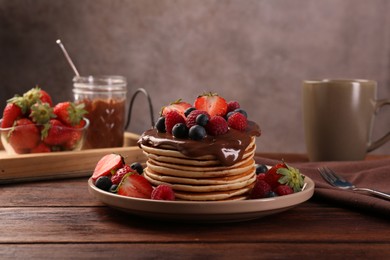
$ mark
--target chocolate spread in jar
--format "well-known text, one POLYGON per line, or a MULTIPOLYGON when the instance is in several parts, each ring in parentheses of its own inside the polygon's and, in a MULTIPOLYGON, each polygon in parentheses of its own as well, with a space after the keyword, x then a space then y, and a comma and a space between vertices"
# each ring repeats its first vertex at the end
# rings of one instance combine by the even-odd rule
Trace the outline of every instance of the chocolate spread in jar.
POLYGON ((123 141, 125 113, 125 100, 111 99, 93 99, 95 100, 85 99, 81 101, 85 104, 85 108, 89 113, 85 115, 90 121, 89 127, 87 130, 86 138, 83 149, 117 147, 123 146, 123 141))
POLYGON ((254 121, 248 121, 248 126, 246 131, 239 131, 231 128, 226 134, 217 136, 206 136, 203 140, 179 139, 174 137, 170 134, 166 133, 160 133, 154 128, 143 133, 138 142, 139 145, 142 145, 154 147, 169 146, 185 155, 189 157, 194 157, 194 158, 206 155, 212 155, 216 156, 223 166, 230 166, 241 160, 244 154, 245 150, 251 142, 252 137, 261 135, 259 126, 254 121))

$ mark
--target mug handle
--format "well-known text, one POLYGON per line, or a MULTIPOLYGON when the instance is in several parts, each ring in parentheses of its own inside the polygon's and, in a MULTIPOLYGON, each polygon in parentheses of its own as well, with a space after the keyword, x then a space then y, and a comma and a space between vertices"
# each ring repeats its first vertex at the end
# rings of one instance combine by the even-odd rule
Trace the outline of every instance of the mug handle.
POLYGON ((127 129, 129 125, 131 120, 131 116, 133 104, 136 97, 139 93, 143 93, 146 97, 148 101, 149 109, 150 112, 151 124, 153 128, 155 124, 154 121, 154 115, 153 108, 150 96, 146 90, 142 88, 138 88, 140 89, 137 89, 135 93, 134 93, 130 102, 128 114, 127 120, 125 126, 125 130, 127 129))
MULTIPOLYGON (((367 149, 367 152, 370 152, 378 148, 383 145, 390 140, 390 131, 382 137, 375 141, 370 144, 367 149)), ((377 100, 375 104, 375 114, 377 114, 383 106, 388 105, 390 105, 390 99, 383 99, 381 100, 377 100)))

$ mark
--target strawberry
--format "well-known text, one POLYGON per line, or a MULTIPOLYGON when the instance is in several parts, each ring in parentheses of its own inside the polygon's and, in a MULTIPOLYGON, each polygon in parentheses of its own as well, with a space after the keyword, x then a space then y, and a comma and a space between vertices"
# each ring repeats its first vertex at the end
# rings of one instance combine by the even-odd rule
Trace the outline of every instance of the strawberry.
POLYGON ((186 117, 185 116, 184 114, 187 109, 191 107, 191 104, 184 102, 180 99, 177 100, 173 102, 169 104, 171 105, 166 106, 161 109, 161 116, 167 117, 166 116, 166 114, 171 111, 175 111, 179 113, 182 117, 186 117))
POLYGON ((38 143, 40 139, 40 135, 39 130, 35 124, 30 120, 26 118, 21 118, 16 121, 8 136, 10 145, 14 148, 15 151, 20 151, 34 148, 38 143))
POLYGON ((66 126, 60 121, 56 119, 50 119, 48 123, 46 123, 41 131, 42 140, 47 144, 50 145, 61 145, 68 141, 71 137, 72 129, 66 126))
POLYGON ((73 128, 75 129, 69 129, 69 133, 68 138, 63 145, 64 150, 74 150, 78 145, 81 140, 82 136, 82 130, 77 128, 73 128))
POLYGON ((23 114, 21 107, 14 103, 8 103, 5 108, 3 112, 3 117, 1 123, 1 127, 4 128, 12 127, 15 121, 24 115, 23 114))
POLYGON ((172 131, 172 128, 178 123, 185 123, 185 119, 176 111, 174 110, 170 110, 165 116, 165 124, 166 132, 170 133, 171 135, 172 131))
POLYGON ((266 181, 262 180, 256 180, 256 182, 254 186, 251 191, 250 198, 253 199, 265 198, 268 197, 268 196, 271 191, 271 187, 266 181))
POLYGON ((30 152, 33 153, 44 153, 49 152, 51 151, 49 145, 48 147, 45 143, 41 142, 36 146, 37 147, 32 148, 30 152))
POLYGON ((79 124, 83 117, 87 112, 84 108, 85 105, 82 103, 76 105, 75 103, 66 101, 68 102, 62 102, 57 104, 54 108, 54 113, 60 121, 69 126, 74 126, 79 124))
POLYGON ((124 176, 123 179, 118 188, 117 194, 120 195, 131 197, 150 199, 151 199, 151 196, 153 189, 152 185, 150 184, 146 178, 141 175, 134 173, 129 173, 124 176))
POLYGON ((94 171, 92 175, 92 180, 95 181, 100 177, 103 176, 107 176, 116 172, 116 170, 123 167, 124 163, 123 157, 121 155, 112 153, 113 154, 108 154, 104 156, 100 159, 95 167, 94 171))
POLYGON ((112 184, 114 184, 118 185, 126 174, 131 172, 134 173, 135 171, 127 164, 126 164, 121 168, 119 168, 111 178, 112 184))
POLYGON ((38 124, 46 124, 51 119, 57 116, 53 113, 53 108, 47 103, 37 102, 31 106, 31 111, 29 116, 32 120, 34 122, 38 124))
POLYGON ((236 101, 229 101, 227 104, 227 113, 231 112, 239 108, 240 108, 240 104, 236 101))
POLYGON ((247 124, 247 119, 242 113, 236 112, 229 116, 227 123, 228 122, 229 127, 240 131, 244 131, 247 127, 248 123, 247 124))
POLYGON ((205 114, 210 120, 210 117, 206 111, 196 110, 194 110, 190 112, 185 121, 185 123, 188 129, 197 124, 196 119, 200 114, 205 114))
POLYGON ((25 99, 27 103, 27 107, 30 107, 37 102, 40 101, 43 103, 48 103, 51 107, 53 104, 52 99, 48 93, 37 86, 28 91, 23 94, 23 98, 25 99))
POLYGON ((280 196, 288 195, 294 193, 294 191, 290 186, 286 185, 280 185, 275 189, 275 193, 280 196))
POLYGON ((219 116, 213 116, 209 121, 205 128, 206 128, 206 132, 210 135, 217 136, 215 135, 220 135, 224 134, 228 132, 228 125, 226 121, 223 117, 219 116))
POLYGON ((170 186, 166 185, 158 185, 153 191, 151 195, 151 199, 156 200, 167 200, 174 201, 175 199, 175 195, 173 190, 170 186))
POLYGON ((227 112, 227 103, 225 99, 221 97, 214 93, 208 92, 210 93, 205 93, 197 97, 197 98, 194 103, 194 107, 198 110, 202 110, 207 112, 211 117, 218 115, 219 116, 225 116, 227 112))
POLYGON ((278 164, 277 164, 269 169, 265 174, 264 180, 271 185, 272 189, 276 189, 279 185, 283 184, 287 185, 292 188, 294 192, 302 191, 301 190, 304 184, 304 176, 300 173, 298 169, 292 167, 283 162, 278 164))

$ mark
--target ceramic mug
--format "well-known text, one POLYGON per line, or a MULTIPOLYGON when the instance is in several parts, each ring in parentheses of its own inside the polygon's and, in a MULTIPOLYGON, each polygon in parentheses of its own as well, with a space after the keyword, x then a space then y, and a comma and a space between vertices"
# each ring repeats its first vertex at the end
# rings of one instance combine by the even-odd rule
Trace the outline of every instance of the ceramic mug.
POLYGON ((360 160, 364 159, 367 153, 372 151, 378 148, 390 140, 390 130, 387 134, 375 141, 372 141, 372 132, 375 116, 383 106, 390 104, 390 99, 386 99, 378 100, 376 96, 377 92, 377 82, 372 80, 348 79, 326 79, 322 80, 305 80, 303 83, 303 110, 305 139, 308 156, 310 161, 337 161, 360 160))

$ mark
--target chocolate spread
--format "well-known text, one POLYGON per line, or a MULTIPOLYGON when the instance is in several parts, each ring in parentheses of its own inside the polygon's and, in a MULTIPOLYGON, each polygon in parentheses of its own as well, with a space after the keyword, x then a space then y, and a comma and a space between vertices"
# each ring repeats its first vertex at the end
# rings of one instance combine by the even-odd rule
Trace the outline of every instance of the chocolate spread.
POLYGON ((138 142, 139 145, 142 145, 154 147, 169 146, 185 155, 189 157, 194 157, 194 158, 206 155, 212 155, 216 156, 222 165, 228 166, 232 165, 241 160, 247 147, 250 143, 253 136, 260 136, 261 132, 259 127, 255 122, 249 121, 246 131, 239 131, 231 128, 226 134, 217 136, 206 136, 203 140, 179 139, 174 137, 170 134, 166 133, 160 133, 154 128, 150 129, 143 133, 138 142))
POLYGON ((87 131, 86 138, 83 149, 97 148, 118 147, 123 146, 124 136, 123 138, 124 130, 124 124, 125 102, 124 100, 106 99, 95 99, 93 100, 85 99, 81 101, 85 104, 85 108, 89 113, 85 115, 90 121, 90 125, 87 131))

